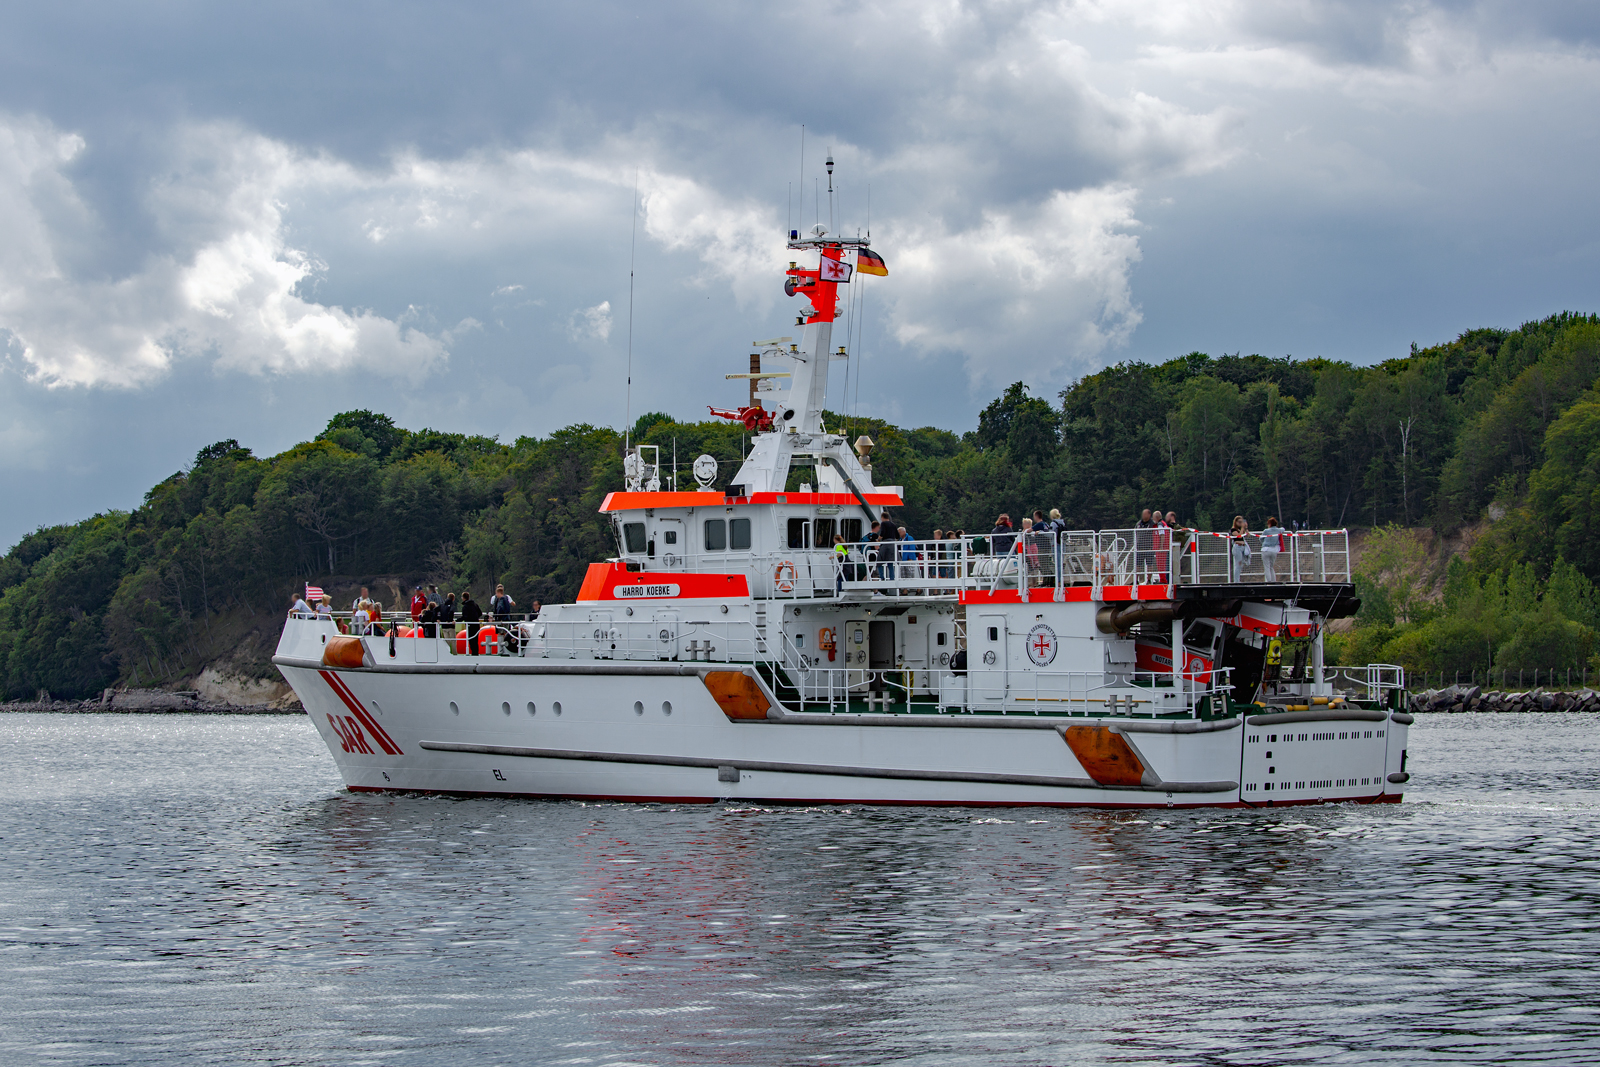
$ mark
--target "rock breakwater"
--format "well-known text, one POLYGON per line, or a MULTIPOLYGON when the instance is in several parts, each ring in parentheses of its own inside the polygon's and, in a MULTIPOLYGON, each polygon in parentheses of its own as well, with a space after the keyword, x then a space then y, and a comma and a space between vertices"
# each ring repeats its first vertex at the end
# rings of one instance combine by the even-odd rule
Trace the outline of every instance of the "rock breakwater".
POLYGON ((1600 693, 1588 688, 1572 691, 1533 689, 1525 691, 1485 691, 1479 686, 1453 685, 1442 689, 1422 691, 1411 696, 1409 705, 1412 712, 1600 712, 1600 693))
POLYGON ((196 690, 127 689, 105 691, 98 697, 82 701, 57 700, 42 692, 34 701, 0 703, 0 712, 113 713, 275 714, 295 714, 304 712, 298 701, 254 704, 218 701, 196 690))

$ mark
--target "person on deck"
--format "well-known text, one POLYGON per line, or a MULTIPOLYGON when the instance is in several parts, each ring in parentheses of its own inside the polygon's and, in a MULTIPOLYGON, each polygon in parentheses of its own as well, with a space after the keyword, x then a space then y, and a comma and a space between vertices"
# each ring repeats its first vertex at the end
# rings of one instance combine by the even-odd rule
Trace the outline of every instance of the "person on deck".
POLYGON ((1249 539, 1250 533, 1247 520, 1241 515, 1236 515, 1234 519, 1228 535, 1233 574, 1230 580, 1243 582, 1245 570, 1249 563, 1251 554, 1249 539))
POLYGON ((998 556, 1008 554, 1012 550, 1015 539, 1015 534, 1009 514, 1003 513, 998 516, 995 526, 990 535, 990 550, 992 554, 998 556))
POLYGON ((842 596, 842 587, 845 579, 850 549, 843 536, 836 534, 833 540, 833 555, 836 572, 836 597, 842 596))
MULTIPOLYGON (((490 602, 490 618, 499 623, 512 621, 514 617, 515 601, 506 593, 503 585, 497 585, 495 593, 490 602)), ((514 656, 519 650, 518 631, 515 627, 503 627, 508 652, 514 656)))
POLYGON ((420 615, 419 620, 422 636, 430 638, 436 638, 438 633, 439 605, 429 602, 420 615))
POLYGON ((877 573, 874 565, 876 560, 876 543, 879 539, 880 523, 873 520, 868 531, 862 535, 860 542, 860 549, 864 562, 857 571, 857 580, 864 580, 869 577, 876 577, 877 573))
POLYGON ((899 530, 895 523, 886 517, 879 525, 878 544, 879 573, 881 577, 891 580, 896 576, 895 561, 899 552, 899 530))
POLYGON ((369 591, 368 587, 362 586, 358 595, 352 603, 351 607, 352 613, 362 607, 363 603, 370 600, 369 591))
POLYGON ((289 611, 290 618, 309 618, 313 616, 312 610, 300 593, 295 593, 289 611))
POLYGON ((317 607, 317 616, 319 620, 324 619, 332 620, 333 616, 332 601, 330 596, 324 594, 319 601, 317 607))
POLYGON ((1289 531, 1280 526, 1275 516, 1269 516, 1266 525, 1260 536, 1260 543, 1265 580, 1269 582, 1279 581, 1276 571, 1277 561, 1281 552, 1288 546, 1290 536, 1289 531))
POLYGON ((1140 519, 1136 524, 1134 534, 1136 565, 1135 581, 1140 581, 1154 569, 1154 553, 1152 549, 1152 531, 1155 526, 1151 509, 1147 508, 1142 511, 1140 519))
POLYGON ((454 638, 455 632, 455 625, 457 614, 457 606, 455 593, 448 593, 438 609, 438 615, 441 626, 441 635, 448 639, 454 638))
POLYGON ((1157 583, 1164 585, 1168 583, 1170 573, 1172 538, 1172 531, 1160 509, 1153 509, 1155 527, 1153 531, 1153 550, 1156 560, 1156 567, 1154 578, 1157 583))
POLYGON ((416 585, 410 603, 410 613, 414 626, 418 624, 422 613, 428 605, 428 600, 424 594, 422 586, 416 585))
POLYGON ((482 609, 477 605, 469 591, 464 593, 462 599, 460 617, 467 626, 467 643, 471 654, 475 656, 480 654, 479 650, 478 635, 481 629, 481 621, 483 617, 482 609))

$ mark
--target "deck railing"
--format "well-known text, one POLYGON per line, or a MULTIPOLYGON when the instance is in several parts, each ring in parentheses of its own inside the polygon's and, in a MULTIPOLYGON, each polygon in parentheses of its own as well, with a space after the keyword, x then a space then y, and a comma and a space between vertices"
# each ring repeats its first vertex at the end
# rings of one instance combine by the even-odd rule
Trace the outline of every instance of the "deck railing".
POLYGON ((442 663, 459 656, 630 662, 664 661, 714 663, 762 668, 781 694, 791 695, 790 710, 842 712, 872 710, 912 713, 969 712, 1079 716, 1115 715, 1145 717, 1195 714, 1201 701, 1228 687, 1228 669, 1188 674, 1175 680, 1169 672, 1132 671, 1081 672, 973 667, 958 675, 949 665, 879 668, 829 661, 819 650, 799 648, 774 617, 771 622, 693 618, 691 612, 632 618, 597 609, 588 619, 485 621, 469 636, 470 623, 439 624, 433 637, 407 615, 386 613, 383 621, 363 624, 348 612, 335 612, 331 621, 355 635, 371 639, 374 656, 382 663, 385 649, 407 662, 442 663))
POLYGON ((1153 585, 1296 584, 1344 583, 1350 580, 1349 538, 1345 530, 1285 532, 1281 535, 1250 534, 1239 537, 1202 531, 1140 528, 1126 530, 1023 532, 1001 535, 973 535, 958 539, 853 543, 843 553, 823 548, 795 548, 748 557, 752 594, 760 598, 808 599, 832 597, 845 592, 892 592, 901 596, 950 596, 960 591, 1153 585))

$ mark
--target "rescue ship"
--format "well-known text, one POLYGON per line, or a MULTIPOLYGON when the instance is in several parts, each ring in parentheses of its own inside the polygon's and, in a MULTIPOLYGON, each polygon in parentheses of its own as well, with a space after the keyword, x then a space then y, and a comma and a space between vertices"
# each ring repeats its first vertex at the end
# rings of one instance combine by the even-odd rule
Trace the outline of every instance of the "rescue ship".
POLYGON ((746 459, 721 491, 713 457, 695 461, 695 491, 664 490, 655 448, 628 449, 622 486, 604 499, 618 554, 590 565, 575 603, 547 606, 531 621, 487 625, 476 642, 395 622, 370 635, 351 635, 337 618, 289 617, 274 659, 324 739, 349 790, 643 801, 1082 806, 1111 808, 1260 806, 1330 802, 1400 802, 1407 779, 1403 673, 1395 666, 1331 667, 1323 659, 1324 626, 1356 611, 1346 531, 1298 531, 1244 555, 1228 537, 1203 531, 1148 529, 1057 531, 939 541, 861 542, 874 519, 902 504, 901 488, 874 483, 870 444, 823 425, 829 368, 850 355, 832 342, 840 291, 858 266, 884 273, 868 238, 841 238, 820 227, 788 234, 788 248, 818 265, 789 264, 785 291, 802 300, 797 333, 754 344, 746 406, 716 413, 743 421, 754 436, 746 459))

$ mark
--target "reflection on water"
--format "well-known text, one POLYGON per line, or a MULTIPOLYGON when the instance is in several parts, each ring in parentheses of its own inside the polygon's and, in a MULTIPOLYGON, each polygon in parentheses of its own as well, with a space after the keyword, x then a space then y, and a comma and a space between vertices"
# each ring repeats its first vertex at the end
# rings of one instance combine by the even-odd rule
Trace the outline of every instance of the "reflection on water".
POLYGON ((0 720, 0 769, 7 783, 0 815, 0 1063, 571 1063, 972 1063, 1593 1062, 1600 1057, 1600 859, 1596 859, 1600 743, 1595 716, 1420 717, 1411 734, 1412 792, 1403 806, 1152 813, 642 806, 345 795, 320 741, 304 718, 12 715, 0 720))

